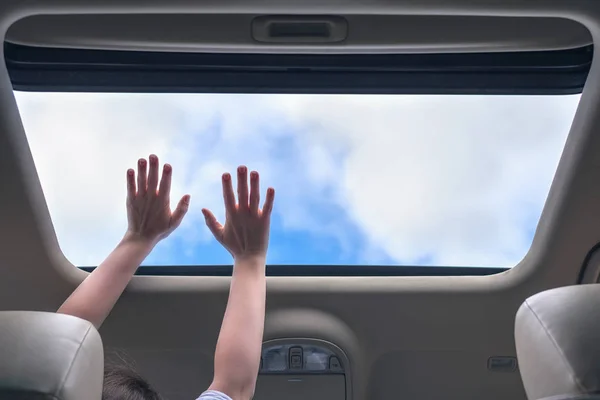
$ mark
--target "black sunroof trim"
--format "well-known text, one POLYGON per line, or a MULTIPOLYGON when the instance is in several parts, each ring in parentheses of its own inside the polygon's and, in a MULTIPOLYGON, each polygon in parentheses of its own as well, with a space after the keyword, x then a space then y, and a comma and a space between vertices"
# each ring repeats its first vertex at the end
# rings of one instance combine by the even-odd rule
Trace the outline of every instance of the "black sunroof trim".
MULTIPOLYGON (((266 275, 274 277, 357 277, 380 276, 484 276, 498 274, 509 270, 511 268, 489 267, 451 267, 429 266, 402 266, 358 265, 354 266, 338 265, 268 265, 266 269, 266 275)), ((231 276, 233 268, 230 264, 220 266, 143 266, 137 269, 136 275, 151 276, 231 276)), ((92 272, 96 267, 78 267, 86 272, 92 272)))
POLYGON ((573 94, 582 92, 589 71, 593 54, 593 46, 567 50, 524 52, 434 54, 234 54, 98 50, 32 47, 5 42, 4 50, 7 67, 14 89, 22 91, 95 92, 244 93, 315 93, 430 94, 515 94, 528 95, 573 94))

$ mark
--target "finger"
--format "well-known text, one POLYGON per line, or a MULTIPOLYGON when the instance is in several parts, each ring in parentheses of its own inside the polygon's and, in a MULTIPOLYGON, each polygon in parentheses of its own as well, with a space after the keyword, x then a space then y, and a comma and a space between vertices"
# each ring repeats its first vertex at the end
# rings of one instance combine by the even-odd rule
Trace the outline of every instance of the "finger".
POLYGON ((207 209, 202 209, 202 212, 205 218, 205 221, 207 226, 216 239, 220 242, 222 241, 223 226, 217 220, 213 213, 207 209))
POLYGON ((138 188, 138 194, 144 195, 146 193, 147 189, 147 173, 146 171, 147 163, 145 159, 139 159, 138 164, 138 174, 137 178, 138 188))
POLYGON ((163 168, 162 176, 161 178, 159 190, 159 195, 167 200, 170 198, 171 181, 172 175, 172 168, 170 164, 165 164, 163 168))
POLYGON ((253 170, 250 175, 250 194, 249 205, 251 213, 258 213, 258 211, 260 200, 259 173, 253 170))
POLYGON ((270 216, 271 212, 272 212, 275 194, 275 190, 272 188, 268 188, 266 196, 265 202, 262 209, 262 214, 265 216, 270 216))
POLYGON ((244 166, 239 166, 237 171, 238 191, 238 208, 241 210, 248 210, 249 205, 248 204, 248 189, 247 172, 247 168, 244 166))
POLYGON ((158 169, 159 161, 157 156, 153 154, 149 156, 149 167, 147 183, 147 191, 148 193, 156 195, 157 191, 158 181, 158 169))
POLYGON ((233 190, 231 176, 229 173, 225 173, 222 177, 223 194, 225 206, 226 210, 228 214, 235 212, 236 208, 236 203, 235 196, 233 190))
POLYGON ((184 217, 188 210, 190 201, 190 195, 184 195, 179 202, 175 210, 172 214, 170 227, 173 229, 177 228, 181 223, 184 217))
POLYGON ((126 180, 127 184, 127 196, 130 201, 134 199, 136 195, 135 173, 133 169, 128 169, 127 172, 127 176, 126 180))

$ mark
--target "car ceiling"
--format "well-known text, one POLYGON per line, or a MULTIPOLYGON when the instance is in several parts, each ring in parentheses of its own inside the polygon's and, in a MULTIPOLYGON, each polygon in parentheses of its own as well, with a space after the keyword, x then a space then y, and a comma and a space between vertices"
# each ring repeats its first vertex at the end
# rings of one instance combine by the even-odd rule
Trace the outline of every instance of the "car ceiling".
MULTIPOLYGON (((515 312, 526 297, 546 289, 566 285, 597 282, 594 248, 600 241, 600 135, 595 134, 600 123, 600 64, 594 60, 531 250, 516 268, 491 276, 269 277, 265 339, 314 338, 333 343, 344 351, 350 363, 351 386, 348 399, 463 399, 468 398, 525 399, 519 372, 494 372, 487 369, 490 356, 515 356, 513 332, 515 312)), ((246 1, 162 1, 122 0, 117 1, 35 0, 27 1, 5 0, 0 6, 0 31, 7 33, 6 40, 27 45, 122 49, 247 52, 292 52, 296 49, 279 44, 265 47, 235 33, 224 38, 205 28, 195 41, 190 34, 195 13, 201 21, 207 15, 225 23, 262 15, 345 15, 353 22, 381 17, 391 26, 406 20, 402 29, 392 30, 380 52, 466 51, 536 50, 574 48, 594 42, 600 33, 600 3, 594 0, 508 1, 483 0, 365 1, 332 0, 295 2, 246 1), (539 22, 535 28, 502 40, 525 17, 539 22), (153 21, 160 16, 168 33, 147 40, 153 21), (113 20, 116 28, 110 31, 98 28, 113 20), (94 14, 102 14, 102 24, 92 22, 94 14), (466 27, 449 38, 442 29, 454 31, 466 27), (495 29, 483 29, 492 21, 495 29), (480 30, 486 34, 473 37, 480 30)), ((194 398, 210 383, 214 348, 226 303, 229 281, 227 276, 136 276, 100 331, 109 357, 128 359, 170 399, 194 398)), ((60 251, 16 105, 5 63, 0 66, 0 239, 0 310, 55 310, 69 294, 87 275, 73 266, 60 251)), ((353 52, 377 53, 378 38, 374 33, 364 40, 357 36, 353 52)), ((303 45, 297 52, 319 52, 320 47, 303 45)))

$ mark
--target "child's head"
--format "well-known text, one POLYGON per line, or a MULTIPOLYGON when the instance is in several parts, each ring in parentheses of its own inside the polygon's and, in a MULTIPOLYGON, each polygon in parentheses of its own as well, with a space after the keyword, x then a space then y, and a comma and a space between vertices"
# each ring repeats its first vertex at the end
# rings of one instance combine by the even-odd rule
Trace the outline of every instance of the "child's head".
POLYGON ((151 387, 149 383, 132 369, 127 367, 113 366, 105 366, 102 400, 162 400, 161 396, 151 387))

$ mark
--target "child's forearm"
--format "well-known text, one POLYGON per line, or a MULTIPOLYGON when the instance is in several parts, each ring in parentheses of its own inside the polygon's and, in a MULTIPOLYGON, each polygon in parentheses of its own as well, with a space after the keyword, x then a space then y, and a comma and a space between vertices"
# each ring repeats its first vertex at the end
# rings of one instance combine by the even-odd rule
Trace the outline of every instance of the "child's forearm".
POLYGON ((89 321, 98 329, 112 309, 138 267, 154 247, 154 243, 144 239, 126 235, 112 253, 89 275, 60 307, 58 312, 75 316, 89 321))
POLYGON ((228 302, 216 348, 215 361, 215 377, 211 388, 227 394, 235 400, 241 400, 250 399, 253 395, 260 363, 264 327, 266 287, 265 268, 265 257, 249 257, 236 260, 234 268, 228 302))

